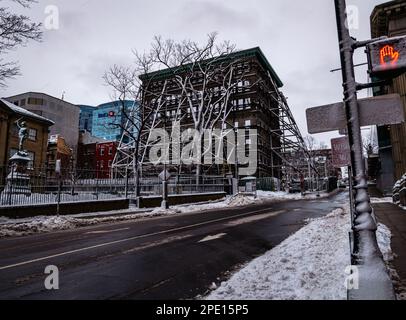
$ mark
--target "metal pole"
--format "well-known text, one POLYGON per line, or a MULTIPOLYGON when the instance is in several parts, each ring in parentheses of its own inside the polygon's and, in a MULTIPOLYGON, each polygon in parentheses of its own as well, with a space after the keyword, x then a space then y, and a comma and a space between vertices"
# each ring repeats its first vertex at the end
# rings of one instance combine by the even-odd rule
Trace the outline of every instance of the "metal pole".
POLYGON ((376 236, 377 225, 373 217, 373 209, 371 205, 362 151, 362 140, 357 98, 357 92, 353 60, 353 56, 355 45, 355 40, 351 37, 347 25, 346 0, 335 0, 335 5, 342 72, 344 92, 344 100, 347 123, 349 141, 351 152, 352 173, 354 180, 354 223, 353 227, 354 237, 354 247, 352 255, 352 259, 353 263, 359 266, 366 265, 373 266, 375 274, 360 274, 360 289, 357 293, 353 292, 355 299, 372 297, 384 299, 393 297, 393 288, 389 282, 390 281, 378 247, 376 236), (392 288, 392 297, 389 293, 392 288))
MULTIPOLYGON (((165 156, 163 164, 163 168, 164 176, 162 183, 162 199, 161 206, 164 210, 169 208, 168 198, 167 175, 166 176, 167 168, 167 163, 166 165, 167 158, 166 151, 165 152, 165 156)), ((164 130, 166 133, 167 125, 167 108, 165 104, 164 126, 164 130)), ((164 138, 164 145, 165 151, 167 142, 164 138)), ((200 177, 196 178, 199 179, 200 177)))
MULTIPOLYGON (((357 97, 356 84, 353 61, 353 55, 354 51, 353 47, 354 41, 351 37, 348 29, 346 26, 347 17, 346 12, 346 0, 335 0, 340 51, 344 92, 344 100, 347 119, 348 135, 351 152, 352 174, 354 178, 355 198, 355 211, 354 228, 355 242, 354 255, 362 254, 363 247, 361 249, 360 238, 361 234, 365 234, 365 238, 369 238, 375 245, 376 241, 376 234, 377 227, 372 215, 372 209, 368 192, 368 186, 365 171, 365 164, 363 160, 362 147, 362 140, 360 126, 357 97)), ((358 257, 362 260, 362 256, 358 257)))
POLYGON ((128 199, 128 166, 126 166, 126 170, 125 181, 125 198, 128 199))
POLYGON ((59 216, 60 212, 61 193, 61 183, 62 185, 61 175, 62 174, 58 173, 58 187, 57 204, 57 216, 59 216))
POLYGON ((351 166, 348 166, 348 172, 349 190, 350 206, 351 222, 351 226, 353 229, 354 225, 354 210, 353 191, 353 179, 351 166))
POLYGON ((11 207, 12 204, 12 195, 13 191, 14 175, 14 165, 12 165, 11 168, 11 178, 9 192, 9 200, 8 202, 11 207))
POLYGON ((236 183, 237 187, 236 194, 239 194, 239 171, 238 154, 238 130, 235 126, 235 120, 234 123, 234 127, 233 125, 235 137, 235 173, 236 183))

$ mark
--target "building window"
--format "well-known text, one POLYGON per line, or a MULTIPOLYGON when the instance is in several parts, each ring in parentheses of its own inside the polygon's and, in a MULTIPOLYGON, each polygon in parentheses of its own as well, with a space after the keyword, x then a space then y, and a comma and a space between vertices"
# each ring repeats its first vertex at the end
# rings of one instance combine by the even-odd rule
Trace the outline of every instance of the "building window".
POLYGON ((111 147, 109 147, 109 155, 112 155, 113 153, 113 148, 111 147))
POLYGON ((108 163, 108 167, 111 168, 112 164, 112 160, 109 160, 108 163))
POLYGON ((30 128, 28 132, 29 133, 28 138, 29 140, 33 141, 37 141, 37 131, 36 129, 32 129, 30 128))
POLYGON ((104 156, 104 150, 105 152, 104 148, 101 148, 100 151, 100 155, 103 156, 104 156))
POLYGON ((245 126, 248 127, 252 126, 251 125, 251 120, 246 120, 245 122, 245 126))
POLYGON ((20 102, 20 106, 25 106, 26 102, 25 98, 24 100, 23 98, 20 102))
POLYGON ((44 105, 44 99, 38 98, 28 98, 28 104, 33 105, 44 105))

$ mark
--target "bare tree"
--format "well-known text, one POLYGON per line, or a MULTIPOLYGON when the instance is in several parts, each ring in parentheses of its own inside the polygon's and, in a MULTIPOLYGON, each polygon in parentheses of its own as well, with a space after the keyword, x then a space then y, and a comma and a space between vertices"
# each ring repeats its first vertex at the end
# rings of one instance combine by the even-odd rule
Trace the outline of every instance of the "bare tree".
POLYGON ((363 147, 364 155, 368 156, 377 153, 379 148, 377 141, 371 136, 373 135, 369 135, 367 136, 363 136, 362 143, 363 141, 363 147))
MULTIPOLYGON (((13 50, 20 46, 24 46, 31 40, 40 41, 42 37, 42 33, 40 29, 41 25, 40 23, 31 22, 30 18, 27 16, 10 12, 8 7, 1 7, 0 10, 0 87, 6 86, 6 80, 14 77, 20 74, 20 70, 17 62, 8 62, 1 58, 1 56, 12 50, 13 50)), ((29 8, 32 4, 36 2, 35 0, 8 0, 17 3, 25 8, 29 8)))
POLYGON ((156 116, 164 102, 158 103, 156 108, 145 112, 146 108, 144 104, 145 98, 144 99, 145 92, 141 87, 141 81, 138 75, 150 72, 150 64, 147 59, 138 59, 134 67, 130 67, 115 65, 109 68, 103 76, 104 83, 112 89, 111 99, 120 101, 121 105, 120 112, 120 120, 116 115, 108 125, 107 130, 114 128, 120 128, 123 133, 120 143, 119 149, 114 160, 114 170, 127 178, 131 173, 135 180, 135 195, 139 196, 140 166, 142 153, 141 148, 143 141, 143 135, 151 129, 150 124, 156 122, 156 116), (129 108, 128 101, 133 101, 133 105, 129 108))
MULTIPOLYGON (((236 47, 227 41, 221 42, 217 40, 217 33, 212 33, 207 36, 207 41, 201 45, 196 42, 189 40, 178 42, 170 39, 165 41, 160 36, 155 37, 150 51, 142 55, 136 52, 137 59, 144 58, 151 62, 153 70, 164 70, 170 74, 166 78, 173 89, 169 96, 176 92, 177 110, 171 116, 171 120, 181 122, 187 115, 191 120, 192 125, 199 136, 193 140, 200 145, 196 146, 201 151, 201 143, 204 138, 205 132, 212 130, 217 124, 224 124, 234 107, 230 98, 241 84, 246 72, 241 66, 242 59, 228 59, 236 47)), ((201 158, 212 151, 211 145, 202 151, 196 164, 196 177, 201 176, 201 158)), ((144 85, 145 92, 152 92, 148 85, 144 85)), ((148 80, 153 84, 153 76, 143 78, 148 80)), ((255 84, 246 84, 250 87, 255 84)))

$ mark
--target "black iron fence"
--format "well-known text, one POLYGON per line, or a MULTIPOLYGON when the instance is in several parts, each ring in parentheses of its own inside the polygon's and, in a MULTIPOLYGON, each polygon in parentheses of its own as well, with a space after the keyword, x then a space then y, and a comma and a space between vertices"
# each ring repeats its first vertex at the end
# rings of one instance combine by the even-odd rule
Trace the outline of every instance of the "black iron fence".
MULTIPOLYGON (((136 179, 130 174, 126 177, 116 177, 109 171, 69 170, 63 170, 60 174, 40 168, 28 170, 24 173, 17 173, 10 167, 0 167, 0 206, 13 206, 86 201, 118 199, 135 197, 136 179)), ((168 194, 173 195, 222 192, 231 190, 231 182, 226 178, 219 176, 209 176, 198 179, 193 175, 181 175, 171 177, 168 181, 168 194)), ((158 176, 142 176, 139 180, 139 196, 157 196, 162 195, 162 182, 158 176)))

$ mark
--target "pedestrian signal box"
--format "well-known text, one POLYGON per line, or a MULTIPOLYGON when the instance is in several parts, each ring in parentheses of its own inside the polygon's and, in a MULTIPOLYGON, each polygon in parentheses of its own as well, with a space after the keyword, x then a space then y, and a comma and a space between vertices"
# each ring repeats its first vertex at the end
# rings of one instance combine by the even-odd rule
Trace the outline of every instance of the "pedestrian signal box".
POLYGON ((390 75, 391 73, 396 74, 406 71, 406 36, 390 38, 374 42, 367 45, 367 50, 369 66, 369 71, 372 76, 379 76, 390 75))

